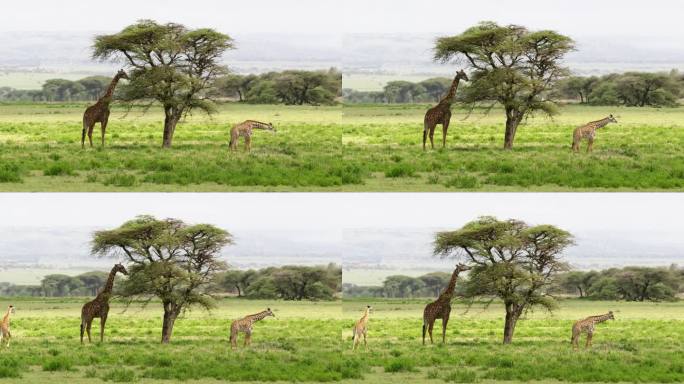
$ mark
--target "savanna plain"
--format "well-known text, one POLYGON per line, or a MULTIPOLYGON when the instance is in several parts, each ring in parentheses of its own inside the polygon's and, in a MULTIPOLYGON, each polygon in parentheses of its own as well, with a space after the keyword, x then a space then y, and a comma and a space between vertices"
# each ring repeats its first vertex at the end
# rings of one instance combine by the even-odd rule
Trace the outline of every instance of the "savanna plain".
MULTIPOLYGON (((512 345, 502 345, 503 308, 497 304, 454 302, 445 345, 440 344, 440 322, 435 323, 435 345, 421 345, 422 308, 430 299, 346 299, 342 302, 294 302, 223 299, 212 312, 192 311, 177 321, 170 345, 160 345, 161 309, 154 301, 144 308, 134 304, 125 311, 122 303, 112 303, 104 343, 79 344, 79 309, 83 301, 78 299, 14 299, 17 310, 12 321, 12 345, 0 352, 0 382, 40 383, 49 381, 78 383, 117 382, 168 382, 209 383, 221 380, 240 382, 323 382, 338 381, 343 383, 400 382, 435 383, 448 382, 681 382, 684 378, 684 321, 684 305, 680 302, 650 303, 591 301, 574 299, 562 300, 556 312, 532 312, 519 322, 512 345), (228 340, 228 327, 232 319, 263 310, 269 305, 277 316, 255 324, 251 347, 243 348, 239 339, 238 349, 232 352, 228 340), (573 351, 570 344, 570 329, 574 320, 613 309, 616 320, 597 325, 592 348, 573 351), (368 347, 352 351, 351 328, 368 304, 374 306, 368 325, 368 347)), ((99 332, 97 319, 93 325, 94 337, 99 332)))
POLYGON ((454 108, 445 148, 441 148, 441 126, 435 132, 435 149, 422 150, 422 119, 429 105, 417 104, 314 106, 251 105, 239 103, 221 104, 217 114, 188 116, 177 128, 172 149, 161 149, 163 114, 153 107, 146 115, 139 109, 112 108, 104 149, 99 146, 99 125, 95 128, 93 148, 80 149, 81 117, 85 104, 29 104, 0 104, 0 191, 476 191, 680 191, 684 189, 684 108, 642 108, 565 105, 553 119, 544 117, 530 118, 519 127, 513 150, 502 150, 504 113, 496 109, 487 114, 481 109, 469 110, 454 108), (229 152, 228 145, 230 126, 246 119, 274 122, 276 133, 257 131, 252 141, 252 153, 243 152, 241 140, 237 152, 229 152), (614 113, 619 122, 598 130, 593 153, 585 153, 586 141, 577 155, 570 150, 573 128, 614 113))

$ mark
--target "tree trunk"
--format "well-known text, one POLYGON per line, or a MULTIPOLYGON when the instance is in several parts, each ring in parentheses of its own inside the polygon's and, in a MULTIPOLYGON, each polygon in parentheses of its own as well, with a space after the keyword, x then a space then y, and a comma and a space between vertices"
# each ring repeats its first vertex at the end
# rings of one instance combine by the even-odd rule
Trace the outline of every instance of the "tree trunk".
POLYGON ((516 324, 522 311, 519 307, 513 304, 505 304, 506 312, 504 330, 504 335, 503 344, 511 344, 514 333, 516 324))
POLYGON ((172 144, 173 137, 175 130, 177 124, 180 118, 182 112, 174 108, 167 107, 165 110, 165 115, 162 148, 170 148, 172 144))
POLYGON ((164 312, 162 332, 162 337, 161 342, 164 344, 168 344, 171 338, 174 324, 180 312, 180 308, 172 303, 168 302, 164 304, 164 312))
POLYGON ((515 136, 518 126, 520 122, 520 114, 516 111, 512 109, 506 109, 506 129, 505 134, 504 149, 512 149, 515 136))

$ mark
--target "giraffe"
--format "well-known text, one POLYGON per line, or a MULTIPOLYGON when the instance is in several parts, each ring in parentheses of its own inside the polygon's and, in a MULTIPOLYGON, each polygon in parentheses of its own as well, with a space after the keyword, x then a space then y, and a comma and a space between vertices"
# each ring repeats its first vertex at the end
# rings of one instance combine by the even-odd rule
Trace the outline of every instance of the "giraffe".
POLYGON ((433 343, 433 338, 432 333, 435 320, 438 318, 442 318, 442 326, 443 344, 445 343, 445 339, 447 324, 449 319, 451 308, 451 301, 454 292, 456 281, 460 272, 469 270, 471 268, 463 264, 457 264, 455 269, 453 272, 449 283, 445 289, 435 301, 426 305, 423 316, 422 339, 424 346, 426 330, 428 331, 431 343, 433 343))
POLYGON ((369 316, 372 308, 369 304, 365 310, 363 315, 355 324, 353 328, 353 332, 352 341, 353 341, 352 350, 356 349, 360 341, 360 337, 363 336, 364 345, 364 349, 368 348, 367 347, 367 340, 366 342, 369 316))
POLYGON ((447 94, 440 100, 438 104, 427 111, 424 117, 423 150, 425 150, 426 140, 429 134, 432 149, 434 149, 433 135, 437 124, 441 124, 443 132, 443 148, 445 148, 447 132, 451 116, 451 106, 460 80, 470 81, 463 70, 459 70, 456 75, 447 94))
POLYGON ((603 119, 596 121, 591 122, 584 125, 576 128, 573 133, 573 141, 572 148, 574 152, 579 152, 579 148, 580 142, 583 138, 588 140, 587 153, 592 152, 593 148, 593 144, 596 130, 605 126, 612 122, 613 123, 618 123, 611 113, 609 116, 603 119))
POLYGON ((9 348, 10 344, 11 335, 10 330, 10 315, 15 313, 15 307, 9 304, 7 312, 3 318, 0 324, 0 341, 4 341, 7 348, 9 348))
POLYGON ((252 151, 251 150, 251 138, 253 129, 261 129, 276 132, 275 128, 274 128, 272 123, 265 123, 253 120, 247 120, 232 127, 230 134, 230 138, 229 147, 232 150, 237 150, 237 145, 239 137, 244 137, 245 147, 248 152, 252 151))
POLYGON ((587 348, 592 346, 592 339, 595 325, 603 322, 609 320, 614 320, 614 316, 612 311, 610 311, 603 315, 591 316, 584 319, 578 321, 573 324, 571 342, 574 349, 578 349, 579 338, 582 332, 586 332, 587 334, 586 344, 585 347, 587 348))
POLYGON ((89 342, 91 342, 91 326, 94 318, 100 318, 100 342, 103 342, 104 331, 109 309, 109 302, 113 286, 115 275, 119 272, 125 275, 129 275, 123 264, 115 264, 109 274, 108 278, 104 287, 93 300, 83 305, 81 315, 80 336, 81 344, 83 344, 84 331, 86 330, 89 342))
POLYGON ((245 332, 245 338, 244 345, 245 347, 251 344, 252 327, 254 323, 263 319, 269 316, 275 317, 274 313, 273 313, 269 307, 266 310, 258 313, 246 316, 243 318, 236 320, 231 323, 230 332, 230 341, 232 349, 237 349, 237 337, 239 332, 245 332))
POLYGON ((110 112, 109 106, 112 100, 114 90, 119 80, 129 78, 123 69, 121 69, 116 74, 102 97, 100 97, 96 103, 88 107, 85 111, 83 117, 82 144, 83 149, 86 135, 87 133, 89 141, 91 147, 93 146, 92 139, 92 135, 95 124, 99 122, 101 126, 101 138, 102 146, 104 146, 105 137, 105 133, 110 112))

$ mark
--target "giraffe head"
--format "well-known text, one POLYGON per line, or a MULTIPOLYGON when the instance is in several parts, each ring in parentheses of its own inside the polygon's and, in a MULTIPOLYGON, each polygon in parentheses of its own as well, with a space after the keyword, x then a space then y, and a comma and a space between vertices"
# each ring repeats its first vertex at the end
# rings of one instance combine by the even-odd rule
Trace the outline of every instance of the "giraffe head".
POLYGON ((608 318, 612 320, 615 320, 613 313, 613 311, 609 311, 608 314, 608 318))
POLYGON ((618 122, 612 114, 611 113, 608 117, 609 122, 615 123, 619 123, 618 122))
POLYGON ((368 313, 371 313, 373 309, 371 305, 367 305, 367 308, 366 309, 368 313))
POLYGON ((455 79, 459 79, 467 81, 469 81, 469 79, 465 72, 462 69, 458 71, 455 77, 455 79))
POLYGON ((125 275, 128 275, 128 273, 126 269, 122 264, 118 263, 117 265, 116 263, 113 269, 115 272, 116 273, 121 273, 125 275))
POLYGON ((456 265, 456 270, 460 272, 465 271, 467 271, 471 269, 472 268, 464 264, 460 263, 456 265))
POLYGON ((267 308, 266 312, 266 316, 271 316, 275 318, 275 315, 270 308, 267 308))
POLYGON ((9 305, 8 308, 8 312, 14 314, 15 312, 15 307, 13 305, 9 305))
POLYGON ((276 132, 276 130, 273 125, 274 124, 270 122, 266 125, 268 126, 267 130, 269 130, 273 132, 276 132))
POLYGON ((126 73, 123 69, 121 69, 117 72, 116 77, 120 79, 122 78, 125 79, 129 79, 128 75, 126 73))

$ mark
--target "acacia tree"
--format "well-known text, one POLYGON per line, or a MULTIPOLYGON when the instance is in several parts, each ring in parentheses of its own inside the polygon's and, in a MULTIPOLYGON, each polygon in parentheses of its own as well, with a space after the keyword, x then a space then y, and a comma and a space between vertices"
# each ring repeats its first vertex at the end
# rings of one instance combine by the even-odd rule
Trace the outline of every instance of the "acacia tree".
POLYGON ((569 74, 568 70, 559 64, 564 54, 574 49, 573 39, 550 30, 530 31, 524 27, 515 25, 500 26, 493 22, 482 22, 459 35, 437 38, 434 59, 445 62, 455 59, 466 63, 472 71, 469 87, 463 91, 464 101, 473 104, 484 102, 497 102, 503 106, 506 116, 504 148, 511 150, 519 123, 531 113, 540 112, 550 115, 557 113, 557 108, 554 102, 548 98, 551 90, 559 79, 569 74))
POLYGON ((122 87, 121 98, 126 101, 151 100, 159 102, 163 107, 165 116, 162 147, 171 147, 175 128, 181 118, 196 108, 211 114, 215 109, 209 91, 217 77, 226 73, 226 68, 220 64, 221 55, 227 50, 234 48, 233 41, 229 36, 208 28, 191 30, 180 24, 173 23, 159 24, 151 20, 142 20, 125 28, 117 34, 96 36, 93 50, 93 58, 121 62, 130 68, 129 83, 122 87))
POLYGON ((92 242, 92 254, 102 256, 123 256, 128 262, 129 278, 122 283, 121 295, 130 299, 143 297, 149 300, 155 297, 161 300, 164 309, 161 343, 170 342, 175 321, 181 313, 193 305, 198 305, 206 309, 212 308, 214 304, 210 291, 215 274, 226 269, 226 264, 220 260, 220 252, 223 247, 232 243, 232 236, 226 231, 208 224, 189 225, 179 220, 173 219, 159 220, 151 216, 139 216, 115 229, 95 232, 92 242))
POLYGON ((573 242, 571 234, 551 225, 531 226, 521 221, 511 219, 502 221, 486 216, 468 223, 460 229, 455 231, 438 232, 435 236, 434 254, 443 257, 451 256, 461 259, 471 267, 468 280, 465 284, 465 295, 469 297, 483 296, 500 298, 505 306, 504 344, 511 343, 518 319, 531 308, 538 305, 550 310, 554 308, 556 302, 549 293, 554 277, 560 272, 567 270, 567 264, 561 260, 561 252, 573 242))

